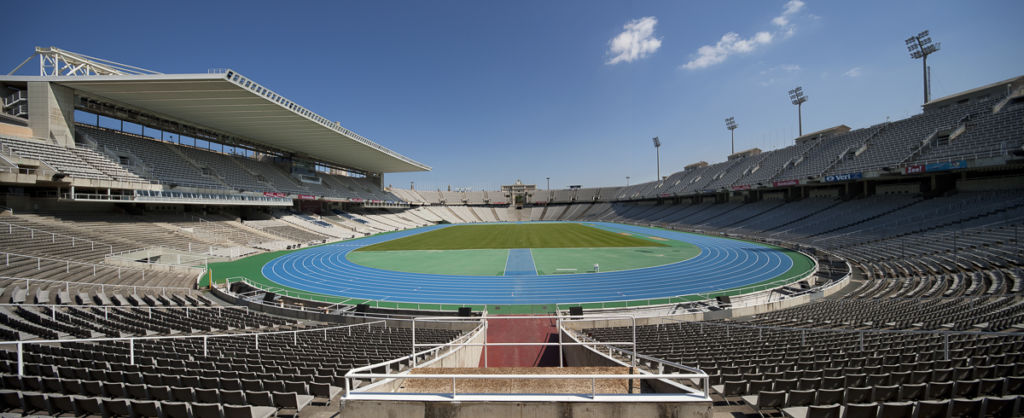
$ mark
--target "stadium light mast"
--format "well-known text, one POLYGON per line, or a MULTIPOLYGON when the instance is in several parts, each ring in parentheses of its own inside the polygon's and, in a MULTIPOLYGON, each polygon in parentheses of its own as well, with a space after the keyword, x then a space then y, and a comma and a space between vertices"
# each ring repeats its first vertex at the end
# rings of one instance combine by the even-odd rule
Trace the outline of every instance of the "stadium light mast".
POLYGON ((941 49, 941 43, 933 43, 929 35, 929 31, 925 30, 914 36, 912 36, 905 40, 906 45, 912 59, 922 59, 923 67, 924 103, 928 103, 930 98, 930 69, 927 64, 927 56, 941 49))
POLYGON ((725 119, 726 126, 729 131, 730 129, 731 135, 731 151, 730 155, 735 154, 735 150, 734 131, 738 126, 733 116, 725 119))
POLYGON ((547 183, 548 200, 549 202, 551 201, 550 184, 550 177, 546 177, 547 183))
POLYGON ((801 86, 796 87, 788 92, 792 104, 797 105, 798 109, 798 136, 802 136, 802 104, 808 100, 808 97, 804 93, 801 86))
POLYGON ((626 185, 628 188, 629 184, 630 176, 626 176, 626 185))
POLYGON ((660 170, 660 150, 661 142, 658 136, 652 138, 653 144, 656 150, 656 158, 657 174, 656 181, 661 181, 660 170))

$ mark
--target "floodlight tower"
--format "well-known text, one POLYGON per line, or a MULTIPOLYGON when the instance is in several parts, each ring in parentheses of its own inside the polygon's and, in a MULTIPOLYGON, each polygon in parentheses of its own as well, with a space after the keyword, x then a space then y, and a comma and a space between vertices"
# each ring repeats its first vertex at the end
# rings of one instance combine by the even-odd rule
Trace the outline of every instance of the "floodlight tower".
POLYGON ((928 102, 930 98, 930 69, 927 64, 927 56, 941 49, 941 43, 933 43, 929 35, 929 31, 925 30, 914 36, 909 37, 905 42, 912 59, 922 59, 923 67, 924 103, 928 102))
POLYGON ((656 180, 661 180, 660 171, 660 149, 661 143, 659 137, 653 137, 652 140, 654 146, 656 150, 657 177, 656 180))
POLYGON ((725 119, 726 126, 729 131, 730 129, 731 135, 731 155, 735 153, 734 131, 738 126, 733 116, 725 119))
POLYGON ((802 136, 802 104, 808 100, 808 96, 805 96, 801 86, 798 86, 788 92, 792 103, 793 104, 798 106, 798 129, 799 135, 797 136, 802 136))

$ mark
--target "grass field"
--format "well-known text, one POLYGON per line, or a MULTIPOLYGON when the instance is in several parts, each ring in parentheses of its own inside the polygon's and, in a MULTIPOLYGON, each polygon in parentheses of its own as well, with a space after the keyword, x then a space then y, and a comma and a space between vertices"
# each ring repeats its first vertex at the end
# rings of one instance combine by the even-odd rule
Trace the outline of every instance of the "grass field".
POLYGON ((666 246, 658 241, 610 232, 578 224, 564 223, 541 224, 458 225, 361 248, 356 252, 367 251, 440 250, 485 249, 540 248, 591 248, 614 247, 661 247, 666 246))

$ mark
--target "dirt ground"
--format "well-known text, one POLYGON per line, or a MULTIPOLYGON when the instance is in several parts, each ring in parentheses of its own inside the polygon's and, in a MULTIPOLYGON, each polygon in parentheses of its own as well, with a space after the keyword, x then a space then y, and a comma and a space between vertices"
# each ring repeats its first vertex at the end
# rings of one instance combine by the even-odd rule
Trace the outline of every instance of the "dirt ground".
MULTIPOLYGON (((496 379, 456 379, 456 392, 461 393, 568 393, 576 394, 591 393, 591 379, 496 379)), ((413 370, 411 374, 623 374, 629 374, 629 369, 625 367, 533 367, 529 368, 430 368, 413 370)), ((452 379, 405 379, 400 389, 401 392, 412 393, 450 393, 452 389, 452 379)), ((611 394, 629 394, 629 379, 595 379, 596 393, 611 394)), ((634 394, 639 392, 639 381, 634 381, 634 394)))

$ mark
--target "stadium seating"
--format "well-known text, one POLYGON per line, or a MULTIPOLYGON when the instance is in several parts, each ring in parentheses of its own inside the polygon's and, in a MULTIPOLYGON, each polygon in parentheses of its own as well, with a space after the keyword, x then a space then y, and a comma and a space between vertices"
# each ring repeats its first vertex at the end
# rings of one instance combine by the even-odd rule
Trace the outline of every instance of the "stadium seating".
MULTIPOLYGON (((151 339, 135 340, 131 345, 125 340, 66 342, 59 345, 25 344, 23 374, 19 374, 17 354, 12 351, 0 351, 0 412, 23 414, 130 416, 208 416, 213 413, 229 416, 253 416, 296 415, 338 397, 345 384, 343 376, 351 368, 408 356, 412 338, 411 329, 374 323, 310 332, 230 336, 225 332, 265 332, 316 329, 329 324, 299 322, 235 307, 211 307, 202 303, 203 308, 162 308, 63 306, 29 306, 12 309, 0 308, 0 330, 7 340, 29 341, 33 338, 167 336, 183 333, 193 338, 151 339)), ((445 344, 460 335, 461 331, 421 328, 416 330, 416 342, 445 344)), ((395 366, 408 368, 409 360, 395 366)))

